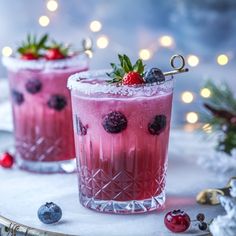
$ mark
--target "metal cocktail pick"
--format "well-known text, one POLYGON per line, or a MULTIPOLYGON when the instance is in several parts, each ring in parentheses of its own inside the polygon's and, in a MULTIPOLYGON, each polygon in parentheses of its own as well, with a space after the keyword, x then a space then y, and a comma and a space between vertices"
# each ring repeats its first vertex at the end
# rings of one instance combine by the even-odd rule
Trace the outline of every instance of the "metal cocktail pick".
POLYGON ((163 76, 168 76, 180 73, 188 72, 189 70, 188 68, 184 68, 185 66, 185 60, 183 56, 178 54, 171 56, 170 63, 171 65, 174 70, 162 73, 165 75, 163 76), (175 62, 177 59, 180 60, 180 65, 178 66, 175 65, 175 62))
POLYGON ((219 195, 226 196, 230 196, 230 189, 231 181, 234 179, 236 179, 236 177, 232 177, 228 182, 226 186, 227 187, 221 188, 209 189, 205 189, 198 193, 196 197, 196 201, 200 204, 202 204, 215 205, 220 204, 219 197, 219 195))

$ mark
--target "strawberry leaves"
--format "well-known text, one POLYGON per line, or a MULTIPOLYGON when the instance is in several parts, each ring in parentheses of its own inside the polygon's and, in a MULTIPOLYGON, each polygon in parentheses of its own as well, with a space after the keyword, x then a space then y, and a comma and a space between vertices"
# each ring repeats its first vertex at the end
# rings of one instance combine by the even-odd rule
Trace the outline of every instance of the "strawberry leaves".
POLYGON ((28 34, 26 40, 27 41, 22 42, 21 46, 17 49, 18 53, 22 55, 30 54, 34 56, 36 58, 40 57, 40 54, 41 50, 46 48, 46 45, 45 45, 48 39, 48 34, 43 35, 41 38, 37 39, 36 35, 34 35, 28 34))
POLYGON ((121 83, 125 75, 129 73, 130 72, 136 72, 142 76, 143 78, 144 74, 144 71, 145 65, 144 65, 142 60, 140 59, 139 58, 133 66, 128 56, 124 54, 125 55, 122 55, 118 54, 118 56, 120 64, 118 65, 117 66, 114 62, 110 64, 113 70, 111 73, 107 73, 108 76, 113 79, 107 81, 107 82, 112 83, 121 83))

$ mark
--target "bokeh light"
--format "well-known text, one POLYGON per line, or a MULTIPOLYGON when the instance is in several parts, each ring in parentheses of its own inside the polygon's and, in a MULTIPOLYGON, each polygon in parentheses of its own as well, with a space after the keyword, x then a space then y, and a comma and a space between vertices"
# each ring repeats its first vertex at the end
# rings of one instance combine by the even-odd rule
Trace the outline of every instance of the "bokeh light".
POLYGON ((187 59, 187 63, 190 65, 188 66, 195 67, 199 64, 199 58, 195 55, 189 55, 187 59))
POLYGON ((160 41, 160 45, 164 47, 169 47, 173 45, 173 38, 171 36, 165 35, 161 37, 159 41, 160 41))
POLYGON ((109 43, 109 39, 105 36, 101 36, 97 39, 96 43, 98 48, 99 48, 103 49, 107 47, 109 43))
POLYGON ((226 65, 227 64, 229 60, 227 55, 223 54, 222 54, 218 56, 217 59, 217 63, 220 65, 226 65))
POLYGON ((208 122, 206 125, 205 123, 202 127, 202 130, 207 133, 211 133, 212 131, 212 127, 208 122))
POLYGON ((139 57, 143 60, 149 60, 151 58, 151 54, 150 50, 146 49, 141 49, 139 52, 139 57))
POLYGON ((49 17, 45 16, 40 16, 38 21, 41 26, 44 27, 48 26, 50 22, 50 21, 49 17))
POLYGON ((11 47, 7 46, 6 46, 2 48, 2 54, 3 56, 8 57, 12 55, 13 51, 11 47))
POLYGON ((199 118, 198 119, 198 114, 195 112, 190 112, 186 114, 186 121, 191 124, 193 124, 197 123, 197 122, 199 118))
POLYGON ((49 11, 53 11, 52 12, 57 10, 58 6, 58 4, 56 0, 49 0, 47 3, 47 8, 49 11))
POLYGON ((186 91, 182 93, 181 98, 184 103, 191 103, 193 101, 194 97, 192 93, 188 91, 186 91))
POLYGON ((205 98, 207 98, 211 96, 211 92, 210 89, 206 88, 202 88, 200 92, 200 95, 205 98))
POLYGON ((85 50, 85 53, 89 56, 87 57, 92 58, 93 56, 93 52, 90 50, 85 50))
POLYGON ((102 29, 102 25, 100 21, 94 20, 96 21, 92 21, 90 24, 90 30, 93 32, 98 32, 102 29))

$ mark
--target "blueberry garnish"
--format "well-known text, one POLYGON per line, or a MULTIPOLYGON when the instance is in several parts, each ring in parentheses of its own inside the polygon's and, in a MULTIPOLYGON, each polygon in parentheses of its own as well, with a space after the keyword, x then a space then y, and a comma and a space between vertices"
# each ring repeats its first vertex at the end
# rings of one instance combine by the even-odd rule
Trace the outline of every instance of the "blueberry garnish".
POLYGON ((83 136, 87 134, 88 125, 84 126, 80 119, 76 114, 75 116, 76 128, 77 134, 83 136))
POLYGON ((16 90, 12 90, 12 96, 13 100, 17 105, 21 105, 24 101, 24 95, 20 92, 16 90))
POLYGON ((37 93, 42 89, 42 84, 40 80, 38 79, 29 79, 26 84, 25 86, 27 91, 32 94, 36 94, 37 93))
POLYGON ((166 125, 166 116, 164 115, 156 115, 151 121, 148 125, 148 130, 150 134, 154 135, 158 135, 165 129, 166 125))
POLYGON ((38 210, 38 217, 42 223, 46 224, 50 224, 58 222, 61 219, 62 215, 62 211, 60 207, 54 203, 52 202, 42 205, 38 210))
POLYGON ((152 83, 157 82, 159 83, 165 81, 165 77, 163 73, 160 69, 156 68, 153 68, 151 69, 145 73, 144 79, 146 83, 152 83))
POLYGON ((127 125, 127 120, 125 116, 125 115, 120 112, 116 111, 115 111, 108 113, 103 119, 102 124, 105 130, 109 133, 118 133, 126 129, 127 125))
POLYGON ((48 101, 47 103, 50 109, 51 108, 55 110, 60 111, 67 105, 67 103, 66 99, 63 95, 59 95, 55 94, 57 95, 52 95, 48 101))

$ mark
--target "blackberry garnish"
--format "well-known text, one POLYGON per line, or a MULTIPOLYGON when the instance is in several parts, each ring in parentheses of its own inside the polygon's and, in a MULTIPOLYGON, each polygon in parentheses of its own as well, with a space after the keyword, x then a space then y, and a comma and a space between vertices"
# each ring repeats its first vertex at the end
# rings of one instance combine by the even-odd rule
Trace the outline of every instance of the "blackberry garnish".
POLYGON ((105 116, 102 121, 102 125, 106 131, 106 132, 111 133, 119 133, 127 128, 127 120, 125 116, 125 115, 118 111, 114 111, 112 112, 111 112, 106 115, 105 116))
POLYGON ((148 125, 148 130, 150 134, 154 135, 158 135, 165 129, 166 125, 166 116, 164 115, 156 115, 151 121, 148 125))
POLYGON ((12 90, 12 96, 13 100, 17 105, 21 105, 24 101, 24 95, 20 92, 16 90, 12 90))
POLYGON ((66 98, 62 95, 54 94, 56 95, 52 95, 48 101, 47 103, 49 108, 59 111, 63 110, 64 108, 67 104, 66 98))
POLYGON ((27 91, 31 94, 35 94, 39 92, 42 88, 42 84, 40 80, 38 79, 29 79, 26 84, 25 87, 27 91))
POLYGON ((75 115, 76 127, 77 134, 83 136, 87 134, 88 125, 84 126, 80 119, 77 115, 75 115))

